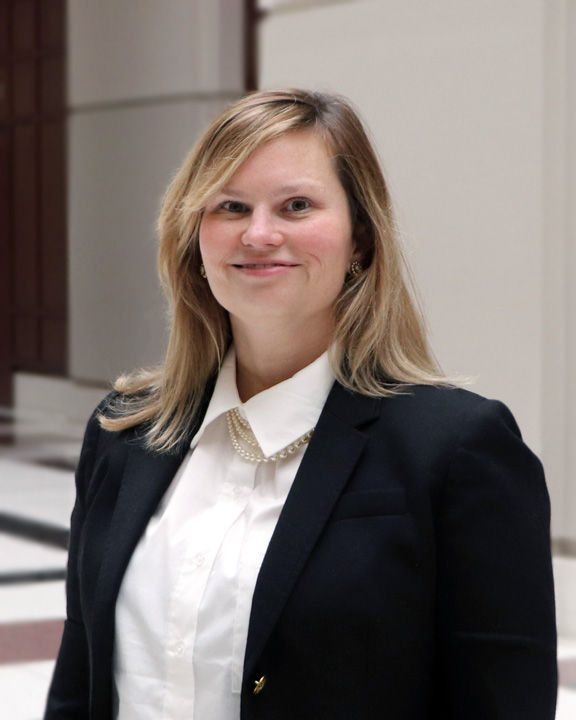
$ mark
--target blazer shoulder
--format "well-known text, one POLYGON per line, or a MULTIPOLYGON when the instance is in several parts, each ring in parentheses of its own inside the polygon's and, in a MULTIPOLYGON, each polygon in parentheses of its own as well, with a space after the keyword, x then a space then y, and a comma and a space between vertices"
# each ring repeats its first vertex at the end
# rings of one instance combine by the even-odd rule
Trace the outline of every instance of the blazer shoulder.
POLYGON ((381 408, 384 413, 394 412, 410 415, 417 415, 429 419, 434 418, 438 421, 451 421, 460 423, 471 415, 484 412, 490 414, 496 414, 503 413, 513 417, 509 410, 501 401, 489 399, 479 394, 469 390, 454 386, 414 385, 401 390, 396 394, 381 399, 381 408))
POLYGON ((485 402, 490 400, 482 395, 470 390, 461 387, 449 385, 408 385, 405 390, 401 390, 395 397, 402 398, 412 398, 414 402, 441 407, 446 407, 467 409, 475 407, 485 402))
POLYGON ((381 430, 398 441, 406 442, 413 447, 424 447, 441 449, 448 454, 471 439, 481 437, 514 437, 522 443, 521 432, 512 413, 505 404, 497 400, 488 399, 474 392, 457 387, 416 385, 407 388, 399 394, 380 399, 380 416, 378 424, 381 430))
POLYGON ((100 402, 96 407, 89 419, 86 430, 87 435, 97 434, 100 435, 100 443, 103 448, 119 439, 123 441, 128 441, 140 434, 145 426, 145 423, 140 423, 124 430, 113 430, 103 429, 100 422, 100 418, 105 417, 112 418, 120 412, 117 402, 122 401, 122 393, 112 389, 100 402))
POLYGON ((416 437, 423 435, 431 440, 439 435, 458 436, 464 426, 475 423, 475 418, 485 417, 488 421, 497 418, 519 435, 519 429, 509 409, 501 401, 488 399, 477 393, 459 387, 443 385, 420 385, 390 386, 394 393, 383 397, 361 395, 350 391, 336 383, 334 388, 328 399, 326 408, 347 422, 360 428, 366 423, 371 424, 375 421, 377 426, 384 428, 394 436, 398 433, 416 437))
POLYGON ((100 426, 99 417, 105 415, 109 409, 113 406, 114 402, 119 395, 118 391, 112 390, 103 397, 92 412, 88 420, 86 428, 86 432, 89 433, 97 432, 100 426))
POLYGON ((90 416, 88 420, 84 435, 81 451, 76 471, 77 496, 80 500, 91 495, 89 489, 92 484, 92 478, 102 466, 108 464, 108 457, 112 448, 124 444, 118 441, 125 431, 111 431, 101 428, 100 418, 108 413, 113 408, 114 402, 119 395, 118 391, 110 391, 98 404, 90 416))

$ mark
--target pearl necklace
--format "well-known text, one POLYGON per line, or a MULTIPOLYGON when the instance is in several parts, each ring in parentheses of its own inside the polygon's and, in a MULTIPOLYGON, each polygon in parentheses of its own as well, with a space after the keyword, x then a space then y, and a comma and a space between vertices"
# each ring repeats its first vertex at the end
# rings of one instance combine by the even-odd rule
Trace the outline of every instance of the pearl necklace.
POLYGON ((265 456, 261 449, 248 421, 244 419, 237 408, 235 408, 227 412, 227 422, 232 444, 236 452, 245 459, 251 462, 259 463, 273 462, 287 457, 292 454, 300 447, 308 443, 313 435, 314 428, 301 436, 295 441, 278 452, 270 456, 265 456), (256 450, 254 451, 249 450, 242 446, 242 442, 256 450))

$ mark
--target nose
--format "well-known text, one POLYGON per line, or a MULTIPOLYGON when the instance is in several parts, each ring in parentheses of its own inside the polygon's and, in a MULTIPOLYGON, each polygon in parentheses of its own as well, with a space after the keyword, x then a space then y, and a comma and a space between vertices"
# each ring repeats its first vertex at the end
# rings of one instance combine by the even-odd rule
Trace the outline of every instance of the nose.
POLYGON ((250 215, 248 224, 242 235, 241 240, 244 245, 263 249, 269 246, 277 246, 282 243, 283 237, 278 225, 277 219, 272 212, 265 208, 255 208, 250 215))

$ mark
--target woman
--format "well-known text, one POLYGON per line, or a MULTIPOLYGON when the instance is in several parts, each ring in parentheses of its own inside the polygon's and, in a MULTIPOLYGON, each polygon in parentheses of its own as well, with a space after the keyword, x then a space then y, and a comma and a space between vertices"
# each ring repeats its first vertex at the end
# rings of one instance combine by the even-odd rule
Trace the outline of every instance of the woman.
POLYGON ((501 404, 449 386, 430 353, 419 314, 410 295, 385 183, 376 156, 356 114, 344 99, 294 89, 254 93, 222 112, 198 143, 168 189, 160 220, 160 268, 174 315, 165 364, 158 370, 122 379, 90 420, 77 473, 77 503, 73 512, 68 577, 68 615, 45 718, 245 720, 361 719, 418 720, 553 719, 556 682, 554 608, 549 542, 549 503, 540 463, 527 448, 509 411, 501 404))

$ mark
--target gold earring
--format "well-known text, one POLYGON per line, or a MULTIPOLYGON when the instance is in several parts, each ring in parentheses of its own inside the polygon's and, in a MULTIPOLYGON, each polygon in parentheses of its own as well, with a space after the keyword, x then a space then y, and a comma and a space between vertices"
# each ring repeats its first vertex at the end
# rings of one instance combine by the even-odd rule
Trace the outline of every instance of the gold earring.
POLYGON ((357 261, 355 261, 350 264, 349 272, 352 277, 360 275, 363 269, 361 263, 357 261))
POLYGON ((202 278, 206 278, 207 277, 205 267, 201 262, 199 269, 200 274, 202 278))

